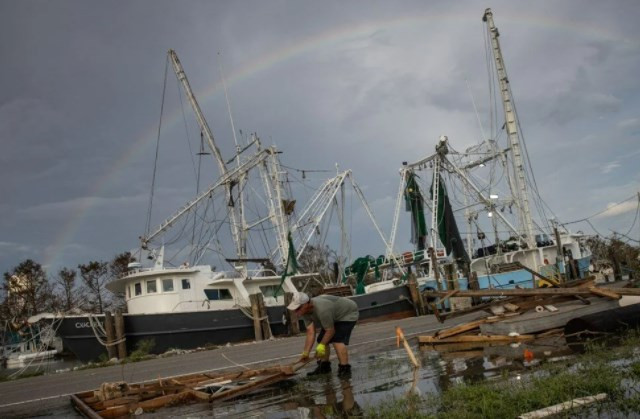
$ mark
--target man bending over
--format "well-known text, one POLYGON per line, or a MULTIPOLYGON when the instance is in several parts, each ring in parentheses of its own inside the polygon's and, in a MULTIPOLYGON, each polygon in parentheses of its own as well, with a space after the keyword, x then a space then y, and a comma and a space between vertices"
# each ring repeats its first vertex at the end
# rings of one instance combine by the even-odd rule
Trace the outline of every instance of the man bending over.
POLYGON ((301 361, 308 359, 311 350, 313 346, 317 330, 320 330, 317 338, 316 355, 318 367, 307 375, 325 374, 331 372, 330 354, 329 343, 333 344, 339 361, 338 376, 342 377, 349 376, 351 372, 351 367, 349 363, 347 346, 348 346, 351 333, 359 317, 357 304, 352 300, 347 298, 328 295, 321 295, 310 299, 306 293, 294 293, 292 301, 287 308, 294 312, 304 320, 306 328, 306 339, 302 354, 301 361))

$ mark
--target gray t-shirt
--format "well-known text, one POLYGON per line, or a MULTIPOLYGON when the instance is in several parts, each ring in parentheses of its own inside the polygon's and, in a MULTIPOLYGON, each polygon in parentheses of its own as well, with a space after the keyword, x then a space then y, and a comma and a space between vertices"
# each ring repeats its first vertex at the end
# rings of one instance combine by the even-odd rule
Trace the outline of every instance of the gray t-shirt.
POLYGON ((351 299, 329 295, 321 295, 311 299, 313 306, 313 311, 303 316, 303 319, 307 327, 313 322, 316 328, 330 329, 333 328, 335 322, 345 321, 350 321, 354 322, 358 320, 359 314, 357 304, 351 299))

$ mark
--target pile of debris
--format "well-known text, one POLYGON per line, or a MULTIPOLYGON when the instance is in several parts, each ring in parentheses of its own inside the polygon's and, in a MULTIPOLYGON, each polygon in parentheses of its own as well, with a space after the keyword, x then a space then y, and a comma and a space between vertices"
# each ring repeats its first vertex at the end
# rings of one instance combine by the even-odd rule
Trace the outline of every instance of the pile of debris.
POLYGON ((214 403, 244 395, 263 387, 286 379, 294 375, 307 362, 288 365, 224 373, 200 373, 187 375, 166 379, 159 379, 151 382, 131 384, 125 382, 103 383, 99 389, 71 395, 71 401, 74 407, 84 416, 90 418, 113 418, 134 415, 139 415, 145 412, 152 412, 164 407, 172 406, 192 402, 203 402, 214 403))
POLYGON ((516 342, 563 334, 565 325, 573 319, 619 309, 624 306, 633 305, 640 308, 640 288, 609 288, 596 286, 594 278, 589 278, 556 288, 520 289, 489 289, 470 291, 466 290, 438 291, 426 291, 424 297, 435 300, 431 307, 441 323, 449 318, 473 312, 481 314, 477 319, 451 328, 441 330, 430 336, 418 336, 419 344, 437 345, 442 344, 478 342, 516 342), (453 297, 493 297, 494 299, 464 310, 446 313, 441 313, 437 306, 444 307, 446 300, 453 297))

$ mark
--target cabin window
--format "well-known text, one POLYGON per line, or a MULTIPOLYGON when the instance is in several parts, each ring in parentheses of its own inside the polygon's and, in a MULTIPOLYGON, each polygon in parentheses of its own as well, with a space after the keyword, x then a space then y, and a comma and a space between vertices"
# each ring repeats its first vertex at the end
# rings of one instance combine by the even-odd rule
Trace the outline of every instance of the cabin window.
POLYGON ((135 296, 138 296, 142 294, 142 290, 141 283, 140 284, 139 282, 134 284, 135 294, 135 296))
POLYGON ((174 279, 163 279, 162 282, 162 288, 163 292, 170 292, 174 291, 173 280, 174 279))
POLYGON ((184 290, 192 288, 190 286, 190 280, 188 279, 182 279, 181 281, 182 285, 182 289, 184 290))
POLYGON ((150 281, 146 281, 146 292, 149 293, 156 293, 157 291, 157 284, 156 280, 148 280, 150 281))
POLYGON ((266 285, 264 286, 259 286, 260 290, 265 297, 275 297, 284 295, 284 289, 282 288, 278 285, 266 285), (276 294, 277 291, 277 296, 276 294))
POLYGON ((219 289, 205 289, 204 291, 206 295, 208 300, 229 300, 233 299, 233 298, 229 290, 230 289, 223 288, 219 289))

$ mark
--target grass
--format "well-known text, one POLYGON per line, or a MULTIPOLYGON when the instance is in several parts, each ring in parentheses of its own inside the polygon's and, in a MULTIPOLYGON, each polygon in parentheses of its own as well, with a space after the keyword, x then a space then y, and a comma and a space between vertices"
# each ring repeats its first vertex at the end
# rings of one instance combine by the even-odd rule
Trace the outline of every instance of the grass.
MULTIPOLYGON (((585 353, 569 361, 555 364, 544 364, 532 373, 521 377, 504 375, 496 381, 454 385, 438 395, 431 394, 424 397, 412 396, 389 400, 368 410, 367 417, 380 418, 402 418, 406 417, 425 418, 513 418, 524 413, 581 397, 604 393, 608 394, 608 400, 589 406, 590 412, 597 415, 612 413, 622 416, 636 414, 640 409, 640 351, 640 333, 634 330, 621 337, 620 346, 610 348, 601 343, 590 345, 585 353)), ((564 417, 581 417, 585 411, 576 409, 565 413, 564 417)))
POLYGON ((135 351, 134 349, 124 361, 125 362, 137 362, 149 359, 154 358, 154 356, 149 354, 155 345, 155 341, 152 339, 145 339, 137 343, 135 351))

